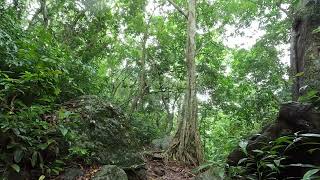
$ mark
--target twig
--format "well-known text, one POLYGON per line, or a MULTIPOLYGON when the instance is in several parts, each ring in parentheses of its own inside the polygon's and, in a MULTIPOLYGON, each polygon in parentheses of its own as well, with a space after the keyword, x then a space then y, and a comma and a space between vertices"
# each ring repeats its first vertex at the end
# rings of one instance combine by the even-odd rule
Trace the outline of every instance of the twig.
POLYGON ((15 94, 11 100, 10 105, 10 112, 14 112, 15 107, 14 106, 14 102, 16 98, 18 95, 19 94, 15 94))

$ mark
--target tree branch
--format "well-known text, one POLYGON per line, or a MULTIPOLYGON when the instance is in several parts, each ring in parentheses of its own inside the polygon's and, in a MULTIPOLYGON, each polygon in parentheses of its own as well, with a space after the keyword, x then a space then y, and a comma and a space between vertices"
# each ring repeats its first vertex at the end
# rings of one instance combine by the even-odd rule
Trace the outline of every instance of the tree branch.
POLYGON ((282 1, 283 0, 280 0, 277 4, 276 2, 276 6, 283 12, 288 16, 286 17, 290 17, 290 13, 288 12, 289 11, 281 7, 282 1))
POLYGON ((179 11, 180 13, 188 19, 188 17, 187 13, 176 4, 176 3, 171 0, 166 0, 172 5, 173 5, 175 9, 179 11))
POLYGON ((29 29, 35 22, 34 23, 35 20, 41 12, 41 8, 37 9, 37 10, 30 21, 29 22, 28 28, 26 29, 29 29))

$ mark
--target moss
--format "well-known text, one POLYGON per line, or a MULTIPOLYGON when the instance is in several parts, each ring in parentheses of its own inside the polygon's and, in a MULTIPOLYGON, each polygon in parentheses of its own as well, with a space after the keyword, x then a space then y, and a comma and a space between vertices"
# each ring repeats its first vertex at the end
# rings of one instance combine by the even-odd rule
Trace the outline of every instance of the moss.
POLYGON ((90 159, 98 162, 102 164, 114 164, 122 166, 128 166, 132 163, 134 164, 141 160, 136 153, 139 146, 139 140, 137 140, 129 121, 119 108, 117 108, 113 105, 96 96, 83 96, 64 104, 64 108, 71 112, 80 114, 80 119, 76 126, 71 127, 79 134, 78 140, 75 145, 90 150, 90 159))

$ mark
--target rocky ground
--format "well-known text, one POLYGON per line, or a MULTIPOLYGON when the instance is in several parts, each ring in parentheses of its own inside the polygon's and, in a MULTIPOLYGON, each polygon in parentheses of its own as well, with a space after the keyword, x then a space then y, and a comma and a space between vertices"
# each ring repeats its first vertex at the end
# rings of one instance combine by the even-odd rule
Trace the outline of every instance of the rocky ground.
MULTIPOLYGON (((191 171, 193 167, 187 167, 179 164, 175 162, 165 162, 165 160, 162 154, 162 152, 156 151, 154 152, 149 152, 144 155, 145 163, 145 177, 139 177, 139 179, 135 179, 138 177, 128 177, 128 180, 183 180, 190 180, 194 179, 195 175, 191 171)), ((83 175, 79 177, 75 178, 78 180, 86 180, 95 179, 99 173, 100 172, 102 171, 102 166, 99 166, 95 165, 91 167, 83 167, 83 175)), ((125 180, 125 177, 120 178, 118 177, 110 177, 113 178, 118 178, 116 179, 112 179, 115 180, 125 180)))
POLYGON ((188 167, 177 164, 179 163, 173 162, 165 162, 165 160, 161 152, 153 152, 149 154, 145 157, 147 172, 147 179, 150 180, 189 180, 194 179, 195 175, 191 172, 192 167, 188 167))
POLYGON ((88 179, 97 180, 186 180, 195 179, 196 175, 191 172, 194 167, 188 167, 180 165, 176 162, 166 162, 163 153, 168 147, 172 137, 168 136, 158 139, 154 139, 151 144, 147 145, 136 143, 131 139, 136 139, 136 133, 130 125, 130 120, 117 108, 111 104, 94 96, 83 96, 65 103, 63 108, 72 114, 76 114, 80 115, 80 122, 76 127, 72 127, 79 135, 78 146, 88 149, 93 152, 94 157, 89 158, 101 165, 93 165, 86 167, 75 162, 60 175, 55 180, 90 180, 88 179))
MULTIPOLYGON (((164 158, 163 153, 159 151, 154 151, 152 152, 145 153, 144 158, 145 162, 143 175, 140 177, 132 177, 124 175, 122 169, 118 168, 116 170, 114 166, 104 166, 94 165, 90 167, 80 167, 80 170, 74 169, 70 169, 69 173, 73 176, 77 176, 75 179, 79 180, 104 179, 100 177, 102 177, 104 172, 109 175, 103 177, 107 180, 109 179, 112 180, 127 180, 125 179, 132 180, 192 180, 197 176, 191 172, 194 167, 189 167, 181 165, 175 162, 166 162, 164 158), (113 171, 110 174, 110 168, 113 171)), ((69 179, 71 177, 61 176, 56 179, 69 179)))

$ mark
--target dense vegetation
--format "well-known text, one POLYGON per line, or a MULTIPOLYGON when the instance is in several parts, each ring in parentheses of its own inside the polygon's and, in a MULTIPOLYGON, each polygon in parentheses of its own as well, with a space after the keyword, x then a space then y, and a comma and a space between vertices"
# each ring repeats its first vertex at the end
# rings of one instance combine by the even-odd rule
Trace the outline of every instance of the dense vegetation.
MULTIPOLYGON (((186 1, 177 1, 139 0, 132 1, 120 0, 113 1, 95 0, 63 0, 59 1, 47 0, 0 0, 0 177, 13 179, 12 172, 21 173, 32 170, 32 178, 40 179, 58 176, 68 164, 76 162, 87 165, 95 163, 106 163, 99 153, 109 146, 100 145, 115 142, 120 150, 125 147, 132 150, 148 147, 152 140, 166 136, 173 136, 178 129, 184 112, 184 93, 189 82, 186 78, 189 72, 185 62, 187 29, 185 17, 172 6, 188 7, 186 1), (90 115, 92 109, 97 113, 102 113, 106 109, 108 120, 101 120, 102 124, 96 123, 90 115), (72 105, 82 103, 78 99, 91 97, 95 103, 82 104, 79 108, 72 105), (107 131, 106 141, 91 139, 107 131), (86 129, 92 125, 96 127, 94 132, 86 129)), ((291 79, 289 80, 289 65, 281 61, 288 50, 281 47, 288 44, 294 12, 298 5, 298 0, 271 1, 267 0, 256 1, 246 0, 220 0, 214 1, 198 0, 196 8, 197 16, 197 27, 195 63, 197 67, 198 124, 205 161, 214 166, 224 167, 226 157, 238 144, 241 140, 258 131, 264 126, 276 118, 280 104, 291 99, 291 79), (252 46, 232 46, 232 36, 247 36, 244 40, 251 40, 252 27, 258 25, 262 34, 252 46)), ((259 157, 273 156, 268 162, 283 158, 274 155, 273 147, 267 147, 262 151, 257 151, 257 157, 247 158, 258 158, 259 163, 266 161, 259 157)), ((304 134, 277 139, 273 143, 282 149, 304 134)), ((254 164, 249 164, 250 168, 263 171, 258 178, 262 179, 268 175, 270 169, 264 170, 254 164)), ((319 142, 318 135, 314 134, 305 143, 319 142)), ((256 178, 257 174, 248 168, 244 173, 256 178)), ((108 162, 118 164, 117 159, 108 157, 108 162)), ((272 166, 270 170, 279 171, 277 167, 272 166)), ((314 91, 311 96, 316 97, 314 91)))

